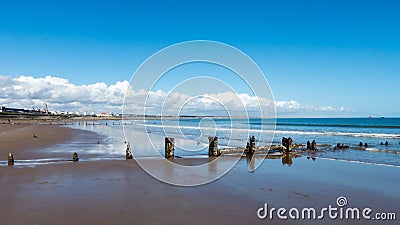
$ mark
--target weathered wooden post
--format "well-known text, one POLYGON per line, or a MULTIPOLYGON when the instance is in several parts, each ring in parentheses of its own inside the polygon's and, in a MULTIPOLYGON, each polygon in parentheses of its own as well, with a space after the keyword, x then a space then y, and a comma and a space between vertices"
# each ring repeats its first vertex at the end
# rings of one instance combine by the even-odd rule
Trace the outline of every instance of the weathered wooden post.
POLYGON ((132 159, 133 157, 131 150, 130 144, 128 141, 126 152, 126 157, 127 161, 128 159, 132 159))
POLYGON ((314 139, 311 144, 311 150, 316 151, 317 150, 316 146, 316 142, 314 139))
POLYGON ((282 140, 282 146, 286 147, 285 148, 285 152, 291 152, 292 150, 292 140, 289 136, 289 138, 283 137, 282 140))
POLYGON ((210 136, 209 138, 208 136, 209 142, 209 156, 218 156, 220 155, 220 151, 218 149, 218 137, 210 136))
POLYGON ((249 142, 247 142, 246 145, 245 150, 245 154, 248 155, 249 155, 249 142))
POLYGON ((307 150, 311 150, 311 145, 310 141, 307 141, 307 150))
POLYGON ((8 163, 9 167, 10 165, 14 165, 14 157, 12 153, 9 153, 8 156, 8 163))
POLYGON ((78 154, 75 152, 74 152, 73 156, 73 160, 72 158, 73 162, 78 162, 79 160, 78 154))
POLYGON ((174 156, 174 138, 166 137, 165 140, 165 158, 175 157, 174 156))
POLYGON ((252 136, 250 137, 249 138, 248 149, 246 154, 248 153, 249 155, 253 155, 256 149, 255 142, 255 138, 256 137, 252 136))

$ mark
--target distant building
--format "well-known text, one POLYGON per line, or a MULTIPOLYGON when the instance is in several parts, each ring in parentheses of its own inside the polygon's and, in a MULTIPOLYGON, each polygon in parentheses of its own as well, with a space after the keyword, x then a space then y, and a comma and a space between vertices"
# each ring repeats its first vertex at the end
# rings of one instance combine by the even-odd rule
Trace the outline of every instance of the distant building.
POLYGON ((49 113, 46 102, 45 104, 44 102, 43 105, 41 109, 39 108, 28 108, 23 109, 21 108, 12 108, 8 107, 0 106, 0 113, 20 114, 49 114, 49 113))
POLYGON ((36 111, 33 109, 26 109, 16 108, 12 108, 1 106, 0 107, 0 112, 5 113, 11 113, 22 114, 26 114, 30 113, 31 114, 36 113, 34 114, 40 113, 40 111, 36 111))
POLYGON ((108 114, 105 112, 100 112, 102 113, 95 115, 98 117, 113 117, 113 114, 112 113, 108 114))

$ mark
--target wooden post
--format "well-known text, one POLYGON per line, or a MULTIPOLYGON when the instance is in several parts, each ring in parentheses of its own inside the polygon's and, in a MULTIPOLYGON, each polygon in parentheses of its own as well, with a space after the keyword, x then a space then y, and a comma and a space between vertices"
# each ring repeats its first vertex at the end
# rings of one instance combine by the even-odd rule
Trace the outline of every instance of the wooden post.
POLYGON ((314 139, 311 144, 311 150, 316 151, 317 150, 316 146, 316 142, 314 139))
POLYGON ((311 145, 310 141, 307 141, 307 150, 311 150, 311 145))
POLYGON ((292 150, 292 140, 289 136, 289 138, 283 137, 282 140, 282 146, 286 147, 285 148, 285 152, 291 152, 292 150))
POLYGON ((165 140, 165 158, 175 157, 174 156, 174 138, 166 137, 165 140))
POLYGON ((209 156, 218 156, 220 155, 220 151, 218 149, 218 137, 210 136, 209 138, 208 136, 209 142, 209 156))
POLYGON ((252 136, 250 137, 249 138, 248 153, 249 155, 253 155, 256 149, 255 142, 255 138, 256 137, 252 136))
POLYGON ((75 152, 74 151, 73 158, 73 162, 78 162, 79 160, 78 154, 75 152))
POLYGON ((132 159, 133 157, 131 150, 130 144, 128 141, 126 152, 126 157, 127 161, 128 159, 132 159))
POLYGON ((246 145, 245 150, 245 154, 248 155, 249 155, 249 148, 250 150, 249 146, 249 142, 247 142, 246 145))
POLYGON ((15 161, 12 153, 9 153, 8 156, 8 163, 9 167, 10 165, 14 165, 14 161, 15 161))

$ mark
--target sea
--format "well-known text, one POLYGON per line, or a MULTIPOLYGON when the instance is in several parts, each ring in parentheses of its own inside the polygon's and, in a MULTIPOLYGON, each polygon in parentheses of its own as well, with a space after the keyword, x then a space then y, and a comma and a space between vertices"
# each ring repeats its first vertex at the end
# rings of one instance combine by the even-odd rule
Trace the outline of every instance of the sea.
MULTIPOLYGON (((188 157, 196 157, 208 156, 208 137, 213 136, 218 137, 218 145, 220 149, 224 148, 245 147, 250 136, 255 136, 257 146, 279 145, 283 137, 292 138, 293 143, 304 144, 308 141, 316 140, 318 150, 314 157, 323 159, 338 160, 361 163, 400 167, 400 118, 279 118, 275 120, 270 119, 254 118, 246 119, 242 118, 194 117, 186 117, 182 118, 152 119, 142 120, 104 121, 88 122, 83 126, 83 122, 72 126, 76 128, 92 130, 109 137, 107 141, 110 145, 107 147, 120 149, 124 148, 125 141, 130 142, 137 156, 150 156, 153 150, 162 155, 164 151, 164 137, 170 137, 175 139, 175 156, 188 157), (346 145, 349 149, 333 149, 338 143, 346 145), (142 153, 136 153, 139 148, 142 153), (363 145, 359 147, 361 141, 363 145)), ((113 149, 110 154, 124 154, 124 151, 117 151, 113 149)), ((105 147, 102 151, 107 151, 105 147)))

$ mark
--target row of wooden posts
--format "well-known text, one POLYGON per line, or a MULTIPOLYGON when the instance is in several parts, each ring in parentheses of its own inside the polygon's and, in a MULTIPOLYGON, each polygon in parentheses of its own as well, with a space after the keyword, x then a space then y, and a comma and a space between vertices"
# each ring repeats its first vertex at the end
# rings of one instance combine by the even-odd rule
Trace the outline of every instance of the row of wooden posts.
MULTIPOLYGON (((209 142, 208 155, 216 157, 221 155, 221 151, 218 148, 218 137, 210 136, 209 138, 208 136, 209 142)), ((166 137, 165 140, 165 158, 173 158, 175 149, 174 138, 166 137)), ((246 155, 253 155, 256 150, 255 137, 251 136, 246 146, 245 151, 246 155)), ((292 152, 292 139, 283 137, 282 144, 285 148, 284 152, 292 152)), ((311 150, 315 151, 317 150, 316 146, 316 142, 314 139, 311 144, 310 141, 307 141, 307 150, 311 150)), ((128 142, 126 152, 126 159, 133 159, 131 148, 128 142)), ((9 152, 8 157, 8 165, 14 165, 15 161, 13 154, 9 152)), ((78 153, 74 152, 72 160, 74 163, 79 161, 78 153)), ((344 148, 343 145, 340 148, 344 148)), ((338 148, 340 147, 336 147, 334 149, 338 148)), ((388 145, 387 143, 386 141, 386 145, 388 145)), ((359 144, 362 145, 362 143, 359 144)))
MULTIPOLYGON (((218 149, 218 137, 209 137, 209 156, 219 156, 222 154, 221 153, 218 149)), ((174 138, 166 137, 165 140, 165 158, 169 158, 174 157, 174 146, 175 148, 174 142, 174 138)), ((133 159, 132 151, 131 150, 130 143, 127 144, 126 155, 126 159, 133 159)), ((14 157, 12 153, 8 153, 8 165, 14 165, 15 161, 14 157)), ((76 151, 73 155, 72 161, 74 162, 78 162, 79 161, 79 157, 76 151)))
MULTIPOLYGON (((218 137, 212 136, 208 137, 209 141, 208 155, 214 157, 220 156, 221 152, 218 148, 218 137)), ((174 156, 175 145, 174 142, 174 138, 169 137, 165 137, 165 158, 173 158, 174 156)), ((256 148, 255 144, 255 140, 254 136, 251 136, 248 143, 247 144, 245 152, 247 155, 251 155, 255 152, 256 148)), ((127 144, 126 155, 126 159, 133 159, 132 151, 131 150, 130 143, 127 144)), ((14 165, 15 161, 14 157, 12 153, 8 153, 8 165, 14 165)), ((78 162, 79 158, 78 153, 74 152, 72 159, 73 162, 78 162)))

